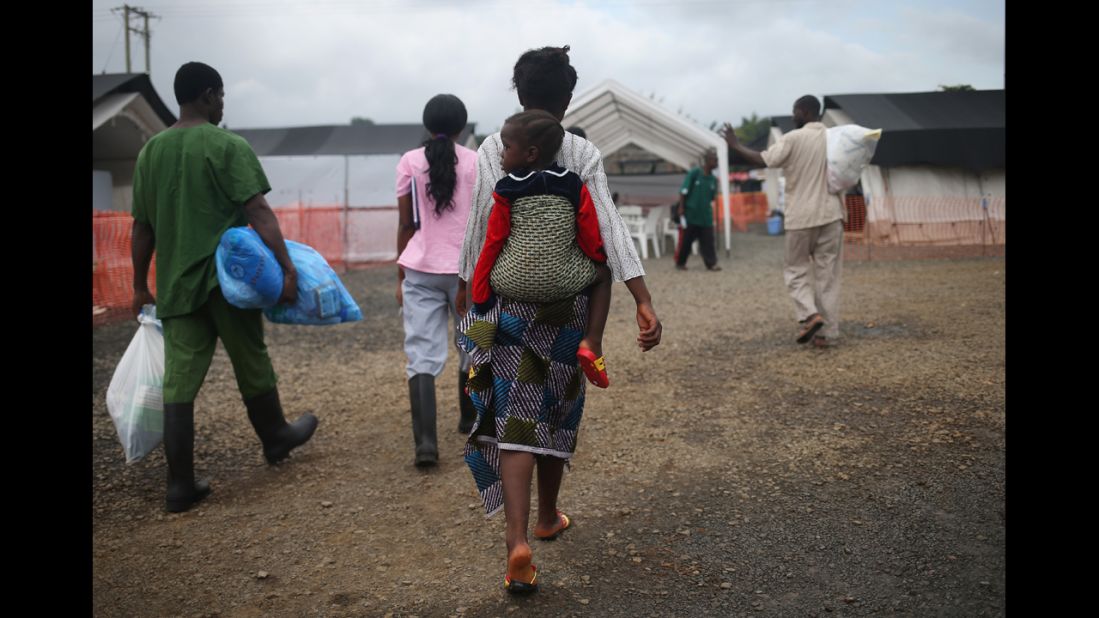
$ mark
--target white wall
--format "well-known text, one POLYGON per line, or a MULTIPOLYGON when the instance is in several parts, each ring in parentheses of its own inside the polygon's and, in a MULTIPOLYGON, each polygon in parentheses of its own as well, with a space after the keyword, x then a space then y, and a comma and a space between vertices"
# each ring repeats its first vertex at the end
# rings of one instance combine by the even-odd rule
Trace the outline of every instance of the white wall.
POLYGON ((96 170, 92 169, 92 201, 94 210, 112 210, 114 201, 112 180, 111 173, 105 170, 96 170))
POLYGON ((267 196, 268 202, 274 207, 296 204, 300 200, 307 205, 330 206, 345 204, 345 187, 351 207, 396 206, 395 183, 395 170, 400 157, 396 155, 344 156, 324 156, 263 157, 259 159, 273 189, 267 196))

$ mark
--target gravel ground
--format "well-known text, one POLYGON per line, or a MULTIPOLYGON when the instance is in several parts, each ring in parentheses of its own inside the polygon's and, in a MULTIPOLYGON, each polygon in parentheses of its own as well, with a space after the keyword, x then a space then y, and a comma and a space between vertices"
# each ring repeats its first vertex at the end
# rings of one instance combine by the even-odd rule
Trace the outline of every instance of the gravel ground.
POLYGON ((127 322, 93 330, 93 603, 96 616, 876 616, 1003 616, 1005 587, 1004 513, 1004 258, 848 262, 844 271, 841 345, 823 351, 794 344, 793 308, 781 282, 782 238, 742 233, 722 272, 707 273, 693 256, 687 272, 675 272, 671 258, 647 261, 647 280, 664 327, 663 343, 648 354, 638 352, 631 300, 623 285, 617 285, 605 341, 612 387, 590 390, 576 456, 559 500, 575 525, 557 541, 533 546, 544 589, 529 599, 510 599, 501 588, 504 568, 503 517, 485 520, 461 454, 464 437, 457 433, 457 364, 452 355, 439 387, 441 466, 427 473, 415 469, 392 266, 347 273, 343 279, 364 310, 365 322, 331 327, 268 326, 268 342, 288 417, 312 410, 322 419, 316 437, 281 466, 266 466, 236 391, 229 361, 220 347, 196 404, 196 470, 210 480, 215 492, 194 511, 171 516, 163 511, 165 465, 161 448, 134 465, 126 465, 105 405, 105 387, 135 328, 127 322))

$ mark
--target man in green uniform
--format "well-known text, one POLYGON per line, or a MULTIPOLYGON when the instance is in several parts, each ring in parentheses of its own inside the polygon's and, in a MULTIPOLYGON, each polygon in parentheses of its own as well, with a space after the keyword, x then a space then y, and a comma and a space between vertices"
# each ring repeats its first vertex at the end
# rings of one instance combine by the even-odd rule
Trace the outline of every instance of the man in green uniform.
POLYGON ((686 217, 686 228, 681 230, 676 255, 676 267, 680 270, 686 270, 686 262, 691 250, 692 243, 698 238, 701 245, 701 251, 706 268, 712 271, 722 270, 717 264, 714 234, 714 220, 712 206, 717 190, 717 178, 712 174, 717 165, 717 153, 711 150, 706 152, 702 168, 694 167, 688 172, 680 191, 680 197, 677 213, 681 220, 686 217))
POLYGON ((285 275, 280 303, 295 303, 297 296, 297 272, 289 257, 278 222, 263 195, 271 189, 259 161, 245 139, 216 126, 222 120, 224 91, 221 76, 209 65, 193 62, 182 65, 175 77, 174 88, 181 116, 173 126, 151 138, 139 153, 134 174, 132 256, 134 271, 133 312, 136 316, 144 304, 156 304, 165 339, 164 414, 164 449, 168 467, 166 507, 169 512, 184 512, 211 492, 208 482, 195 479, 193 467, 193 403, 208 370, 219 337, 228 355, 250 420, 262 444, 265 457, 272 464, 286 458, 291 450, 309 440, 319 422, 313 414, 305 414, 291 425, 285 421, 276 385, 277 379, 264 342, 262 310, 243 310, 226 303, 218 284, 214 250, 227 228, 250 224, 274 254, 285 275), (147 287, 148 269, 155 249, 156 259, 157 303, 147 287))

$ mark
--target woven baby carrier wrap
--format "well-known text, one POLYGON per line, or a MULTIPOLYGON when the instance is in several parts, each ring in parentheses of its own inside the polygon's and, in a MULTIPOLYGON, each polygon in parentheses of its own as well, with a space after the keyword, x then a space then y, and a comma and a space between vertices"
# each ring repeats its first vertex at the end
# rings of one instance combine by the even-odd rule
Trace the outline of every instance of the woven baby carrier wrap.
POLYGON ((516 301, 543 303, 562 300, 580 293, 594 281, 596 271, 594 262, 583 253, 576 241, 576 209, 566 197, 555 195, 536 195, 518 198, 511 204, 510 233, 491 271, 490 284, 496 293, 516 301))

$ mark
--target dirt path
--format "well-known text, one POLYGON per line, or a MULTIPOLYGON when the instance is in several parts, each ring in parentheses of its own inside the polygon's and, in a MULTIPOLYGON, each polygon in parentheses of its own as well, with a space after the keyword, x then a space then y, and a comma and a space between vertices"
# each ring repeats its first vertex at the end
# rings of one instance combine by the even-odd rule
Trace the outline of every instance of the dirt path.
POLYGON ((311 409, 322 419, 317 436, 282 466, 266 467, 236 390, 228 360, 220 348, 196 405, 196 467, 215 491, 197 510, 176 516, 163 513, 164 459, 160 448, 139 464, 126 466, 104 402, 106 385, 135 328, 130 323, 97 328, 93 334, 94 607, 96 616, 606 616, 877 616, 882 614, 996 616, 1004 614, 1004 262, 1002 258, 847 263, 843 278, 843 345, 822 352, 793 344, 792 308, 781 279, 782 238, 740 234, 722 273, 706 273, 694 257, 687 273, 676 272, 670 259, 646 261, 647 281, 664 324, 664 343, 645 356, 636 351, 632 304, 623 286, 617 286, 605 344, 613 387, 589 394, 576 457, 562 488, 561 505, 576 523, 559 541, 534 546, 544 590, 530 599, 511 599, 503 591, 503 517, 484 520, 461 453, 463 438, 457 431, 457 367, 453 355, 439 383, 441 466, 428 474, 415 469, 392 267, 348 273, 344 280, 368 316, 362 323, 327 327, 269 326, 268 340, 289 417, 311 409))

